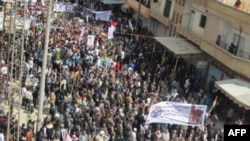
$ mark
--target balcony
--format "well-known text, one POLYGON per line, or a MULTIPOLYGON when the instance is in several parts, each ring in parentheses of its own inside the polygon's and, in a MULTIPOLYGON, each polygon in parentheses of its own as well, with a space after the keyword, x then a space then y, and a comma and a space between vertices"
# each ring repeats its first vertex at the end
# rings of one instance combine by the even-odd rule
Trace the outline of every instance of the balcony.
POLYGON ((152 17, 164 25, 168 27, 169 26, 171 21, 166 17, 152 10, 150 10, 150 16, 152 17))
MULTIPOLYGON (((247 13, 250 13, 250 4, 249 0, 241 0, 242 4, 241 2, 242 5, 240 9, 238 9, 247 13)), ((236 0, 227 0, 220 2, 231 7, 234 7, 235 3, 236 0)))
MULTIPOLYGON (((135 0, 125 0, 125 5, 129 6, 131 8, 137 12, 138 12, 139 6, 139 2, 135 0)), ((145 17, 148 18, 150 17, 150 9, 144 5, 142 3, 140 9, 140 14, 145 17)))
POLYGON ((250 52, 242 51, 243 50, 238 50, 238 47, 234 46, 236 45, 231 45, 226 43, 222 41, 221 40, 219 44, 216 45, 219 47, 220 47, 229 52, 235 56, 236 56, 250 60, 250 52))
POLYGON ((235 55, 234 55, 226 50, 222 47, 220 47, 216 45, 215 44, 205 40, 203 40, 200 47, 205 52, 222 63, 236 72, 245 76, 250 77, 250 60, 239 57, 235 55))
POLYGON ((179 35, 183 36, 195 44, 199 46, 201 46, 201 43, 203 39, 202 38, 202 37, 196 34, 192 31, 180 25, 178 25, 176 30, 178 34, 181 34, 179 35))
POLYGON ((215 1, 216 0, 210 0, 208 6, 208 12, 220 18, 230 22, 237 25, 241 25, 244 29, 250 29, 250 14, 242 10, 239 10, 232 6, 227 5, 223 3, 215 1))

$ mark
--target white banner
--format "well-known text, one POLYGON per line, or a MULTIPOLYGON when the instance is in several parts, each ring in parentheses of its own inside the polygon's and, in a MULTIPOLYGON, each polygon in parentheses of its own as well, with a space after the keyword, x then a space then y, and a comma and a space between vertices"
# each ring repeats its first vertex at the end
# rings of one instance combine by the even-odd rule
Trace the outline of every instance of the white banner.
POLYGON ((70 4, 66 4, 68 5, 61 3, 56 3, 55 2, 53 11, 56 12, 73 12, 74 8, 74 5, 70 4))
POLYGON ((103 0, 101 1, 105 4, 124 4, 124 0, 103 0))
POLYGON ((83 36, 85 31, 85 27, 83 26, 80 28, 81 32, 79 38, 79 43, 82 39, 82 35, 83 36))
POLYGON ((203 69, 208 67, 208 62, 206 61, 198 61, 197 66, 197 68, 199 68, 203 69))
POLYGON ((115 30, 115 28, 109 27, 108 32, 108 39, 113 39, 113 33, 115 30))
POLYGON ((199 126, 203 126, 207 107, 206 105, 198 105, 183 103, 173 102, 165 101, 167 102, 162 102, 152 105, 149 112, 146 123, 147 125, 151 123, 165 123, 181 125, 199 126))
POLYGON ((37 1, 38 0, 29 0, 30 4, 32 5, 36 5, 37 1))
POLYGON ((95 19, 97 20, 104 21, 110 21, 111 13, 112 15, 111 11, 98 11, 93 13, 97 14, 95 15, 95 19))
POLYGON ((71 5, 66 5, 66 12, 73 12, 74 10, 74 5, 70 4, 71 5))
POLYGON ((88 35, 87 44, 87 46, 94 46, 94 44, 95 36, 93 35, 88 35))
POLYGON ((66 10, 66 5, 62 3, 58 3, 54 4, 54 10, 53 8, 54 12, 65 12, 66 10))

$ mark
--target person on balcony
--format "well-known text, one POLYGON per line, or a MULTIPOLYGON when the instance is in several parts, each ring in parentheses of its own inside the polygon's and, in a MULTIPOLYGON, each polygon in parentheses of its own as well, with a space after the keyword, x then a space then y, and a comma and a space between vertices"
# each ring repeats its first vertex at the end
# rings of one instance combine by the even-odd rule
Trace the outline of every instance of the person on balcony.
POLYGON ((235 46, 232 42, 231 44, 228 51, 233 54, 235 46))
POLYGON ((216 40, 216 45, 220 46, 221 38, 221 36, 219 34, 216 40))
POLYGON ((234 5, 235 8, 240 10, 241 8, 242 10, 242 6, 243 6, 241 1, 240 0, 236 0, 235 4, 234 5))
POLYGON ((237 55, 238 50, 238 46, 234 46, 233 53, 235 55, 237 55))

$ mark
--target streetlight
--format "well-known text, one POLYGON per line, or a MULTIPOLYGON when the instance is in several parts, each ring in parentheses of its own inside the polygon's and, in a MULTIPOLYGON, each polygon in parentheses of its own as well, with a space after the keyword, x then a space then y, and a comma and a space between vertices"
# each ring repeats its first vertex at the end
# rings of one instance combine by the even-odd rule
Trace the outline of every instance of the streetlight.
POLYGON ((38 113, 37 122, 36 131, 38 131, 42 126, 41 122, 42 118, 44 102, 44 97, 45 83, 46 73, 47 61, 48 51, 49 41, 50 31, 51 21, 52 5, 52 0, 49 0, 48 10, 47 17, 47 23, 45 39, 43 59, 41 74, 40 86, 39 93, 38 109, 38 113))

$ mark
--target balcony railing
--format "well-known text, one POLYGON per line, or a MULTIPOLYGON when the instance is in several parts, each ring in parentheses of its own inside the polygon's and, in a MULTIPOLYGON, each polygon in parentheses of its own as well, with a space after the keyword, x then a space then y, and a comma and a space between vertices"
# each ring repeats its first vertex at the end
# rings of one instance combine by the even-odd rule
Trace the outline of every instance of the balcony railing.
MULTIPOLYGON (((214 0, 210 0, 207 8, 210 14, 215 16, 216 17, 225 21, 235 26, 237 26, 241 28, 247 32, 246 30, 250 29, 250 13, 245 12, 241 10, 238 10, 232 6, 229 6, 220 2, 218 2, 214 0)), ((249 2, 250 4, 250 1, 248 0, 249 2)))
POLYGON ((223 44, 222 47, 216 46, 216 44, 212 42, 207 40, 203 40, 202 42, 201 49, 205 52, 210 55, 214 58, 230 68, 235 71, 245 76, 250 77, 250 70, 249 72, 250 66, 250 60, 248 59, 242 58, 235 55, 234 55, 223 48, 223 44))
POLYGON ((216 45, 224 49, 234 55, 242 58, 249 59, 250 61, 250 52, 246 52, 238 49, 238 47, 234 45, 226 43, 222 41, 221 41, 216 45))

